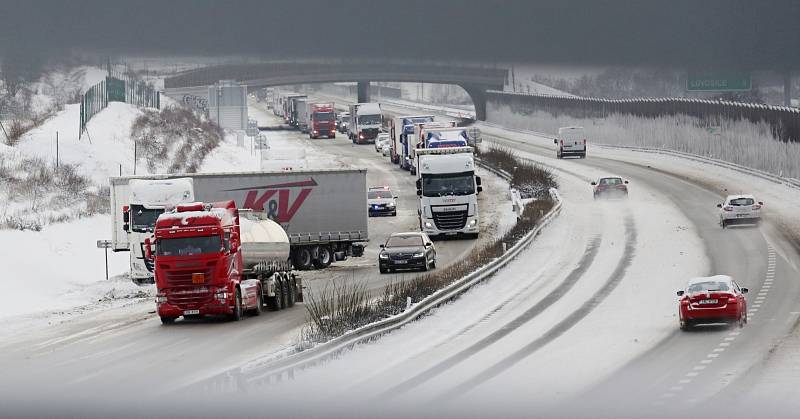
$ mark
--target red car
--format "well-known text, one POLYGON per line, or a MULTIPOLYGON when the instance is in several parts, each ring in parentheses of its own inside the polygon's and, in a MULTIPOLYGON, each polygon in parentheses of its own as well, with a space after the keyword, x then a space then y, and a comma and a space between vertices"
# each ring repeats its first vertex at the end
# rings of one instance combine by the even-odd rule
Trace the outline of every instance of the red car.
POLYGON ((735 323, 742 327, 747 323, 747 303, 744 295, 748 292, 747 288, 740 287, 731 277, 723 275, 696 278, 689 281, 685 290, 679 290, 676 294, 680 297, 679 307, 680 328, 686 331, 699 324, 728 323, 735 323))
POLYGON ((610 176, 608 177, 604 177, 592 182, 594 199, 605 197, 627 198, 628 194, 628 181, 616 176, 610 176))

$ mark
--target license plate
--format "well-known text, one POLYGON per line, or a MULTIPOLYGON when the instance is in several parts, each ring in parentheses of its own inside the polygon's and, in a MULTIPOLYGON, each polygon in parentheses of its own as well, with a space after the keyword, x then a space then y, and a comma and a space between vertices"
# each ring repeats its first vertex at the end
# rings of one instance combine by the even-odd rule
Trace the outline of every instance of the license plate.
POLYGON ((185 310, 183 311, 183 315, 199 315, 200 311, 197 309, 193 310, 185 310))
POLYGON ((408 262, 405 260, 398 260, 394 262, 397 264, 405 264, 408 262))
POLYGON ((699 304, 703 305, 706 304, 717 304, 719 300, 715 299, 707 299, 699 301, 699 304))
POLYGON ((737 217, 746 217, 750 214, 737 214, 737 217))

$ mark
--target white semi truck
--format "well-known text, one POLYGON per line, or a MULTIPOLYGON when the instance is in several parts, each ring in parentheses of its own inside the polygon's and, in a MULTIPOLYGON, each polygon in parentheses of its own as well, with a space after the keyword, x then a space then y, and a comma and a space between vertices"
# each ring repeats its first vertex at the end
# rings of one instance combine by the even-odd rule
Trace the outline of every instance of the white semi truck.
POLYGON ((351 141, 358 144, 369 143, 374 143, 382 127, 383 118, 380 103, 359 103, 350 105, 350 123, 348 126, 348 136, 351 141))
POLYGON ((475 166, 472 147, 449 147, 445 148, 416 149, 417 181, 418 211, 420 230, 430 236, 462 236, 477 238, 480 232, 478 203, 477 196, 482 190, 480 177, 475 175, 475 166))
POLYGON ((194 193, 193 182, 191 178, 175 178, 173 179, 131 179, 127 186, 127 193, 123 195, 111 193, 111 205, 114 223, 112 230, 112 250, 117 251, 130 251, 130 270, 131 279, 137 283, 153 282, 153 270, 152 263, 145 258, 143 244, 145 239, 152 235, 156 220, 160 214, 180 203, 194 202, 194 193))

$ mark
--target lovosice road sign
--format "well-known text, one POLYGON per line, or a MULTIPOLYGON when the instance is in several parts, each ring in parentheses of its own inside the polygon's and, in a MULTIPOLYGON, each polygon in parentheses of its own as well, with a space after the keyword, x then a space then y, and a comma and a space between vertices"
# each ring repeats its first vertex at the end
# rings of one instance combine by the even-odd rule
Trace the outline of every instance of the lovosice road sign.
POLYGON ((751 90, 752 86, 751 77, 749 73, 739 73, 735 72, 719 73, 695 73, 689 72, 687 76, 687 82, 686 91, 693 91, 721 92, 732 91, 746 91, 751 90))

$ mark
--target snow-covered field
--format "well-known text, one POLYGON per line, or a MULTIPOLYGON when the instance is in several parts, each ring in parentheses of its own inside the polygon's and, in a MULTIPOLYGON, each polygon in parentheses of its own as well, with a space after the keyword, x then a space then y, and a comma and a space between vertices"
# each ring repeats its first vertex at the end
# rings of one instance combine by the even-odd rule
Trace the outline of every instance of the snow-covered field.
POLYGON ((488 121, 504 127, 546 133, 556 133, 559 127, 570 126, 582 126, 586 128, 590 143, 660 148, 710 157, 761 170, 785 177, 800 178, 800 144, 775 140, 768 124, 745 121, 722 120, 718 130, 712 133, 708 131, 707 124, 697 118, 681 115, 657 118, 640 118, 629 115, 612 114, 607 118, 576 118, 565 115, 554 116, 542 111, 526 114, 515 112, 505 105, 487 107, 488 121))

